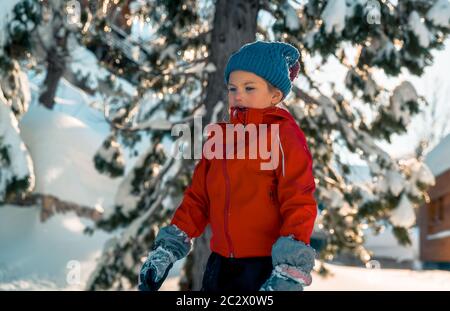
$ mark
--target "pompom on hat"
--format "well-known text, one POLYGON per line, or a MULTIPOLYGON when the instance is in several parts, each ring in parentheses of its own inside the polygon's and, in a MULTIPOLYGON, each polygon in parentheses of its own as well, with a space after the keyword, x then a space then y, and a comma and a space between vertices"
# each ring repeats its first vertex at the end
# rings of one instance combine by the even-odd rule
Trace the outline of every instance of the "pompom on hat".
POLYGON ((228 84, 230 75, 232 71, 241 70, 251 72, 263 78, 283 93, 283 99, 288 95, 292 87, 292 82, 297 76, 300 69, 300 65, 298 61, 300 54, 297 48, 287 43, 279 42, 256 41, 244 45, 236 52, 231 55, 226 66, 224 75, 226 84, 228 84))

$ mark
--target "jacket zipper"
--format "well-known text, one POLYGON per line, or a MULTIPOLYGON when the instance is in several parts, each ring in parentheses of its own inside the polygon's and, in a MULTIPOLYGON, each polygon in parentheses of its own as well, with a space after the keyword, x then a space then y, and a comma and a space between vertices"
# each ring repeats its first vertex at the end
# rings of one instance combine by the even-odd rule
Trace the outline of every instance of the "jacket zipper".
POLYGON ((276 206, 275 205, 274 194, 272 188, 273 187, 270 187, 269 192, 270 202, 271 200, 272 205, 276 206))
MULTIPOLYGON (((224 225, 225 229, 225 233, 228 243, 230 251, 230 257, 233 258, 234 256, 234 252, 232 243, 228 230, 228 222, 230 206, 230 182, 229 177, 227 172, 226 161, 226 157, 224 157, 222 166, 225 179, 226 187, 225 196, 226 194, 225 203, 225 223, 224 225)), ((226 154, 225 147, 224 149, 224 154, 226 154)))
MULTIPOLYGON (((226 196, 225 200, 224 219, 225 219, 224 224, 224 229, 230 252, 230 258, 234 258, 234 250, 228 228, 228 222, 230 210, 230 183, 229 176, 227 172, 226 157, 226 144, 224 144, 224 156, 222 168, 223 168, 223 173, 225 178, 226 190, 225 194, 226 196)), ((244 112, 244 125, 246 125, 246 121, 247 115, 246 111, 242 111, 244 112)))

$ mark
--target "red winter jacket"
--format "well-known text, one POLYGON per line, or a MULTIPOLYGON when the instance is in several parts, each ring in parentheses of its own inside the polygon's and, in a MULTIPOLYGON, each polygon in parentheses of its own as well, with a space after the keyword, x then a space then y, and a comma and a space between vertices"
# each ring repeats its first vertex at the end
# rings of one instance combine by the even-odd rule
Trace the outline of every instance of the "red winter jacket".
MULTIPOLYGON (((292 116, 286 109, 275 106, 262 109, 235 107, 230 108, 230 124, 246 126, 253 123, 257 129, 259 124, 267 124, 272 128, 274 124, 278 124, 279 132, 275 138, 275 146, 279 149, 278 166, 271 170, 260 170, 260 163, 271 161, 261 159, 259 152, 257 159, 249 159, 248 152, 245 159, 237 158, 236 153, 234 159, 209 159, 205 155, 205 145, 219 133, 210 134, 204 145, 202 158, 195 167, 191 185, 184 191, 184 197, 171 222, 192 238, 200 236, 208 223, 211 225, 212 235, 210 243, 211 250, 223 256, 240 258, 245 257, 271 256, 272 246, 280 236, 293 235, 295 239, 309 244, 317 213, 316 201, 313 195, 315 184, 312 169, 312 158, 304 135, 292 116)), ((273 145, 272 135, 270 129, 266 131, 257 130, 258 137, 267 133, 267 148, 273 145)), ((218 123, 223 130, 223 139, 229 141, 232 136, 226 134, 226 123, 218 123)), ((249 150, 249 139, 248 134, 245 139, 245 150, 249 150)), ((227 151, 225 144, 217 147, 227 151)), ((239 149, 234 141, 235 150, 239 149)))

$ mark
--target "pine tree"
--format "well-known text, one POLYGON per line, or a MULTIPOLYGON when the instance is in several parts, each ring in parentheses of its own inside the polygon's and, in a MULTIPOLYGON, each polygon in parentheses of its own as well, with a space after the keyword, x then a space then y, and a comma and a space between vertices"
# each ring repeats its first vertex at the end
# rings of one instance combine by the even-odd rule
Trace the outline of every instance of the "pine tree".
MULTIPOLYGON (((375 78, 376 71, 395 77, 404 69, 418 76, 433 62, 432 50, 441 49, 450 29, 450 3, 446 0, 402 0, 395 4, 388 1, 361 0, 357 1, 266 1, 218 0, 214 2, 188 0, 118 1, 62 1, 68 18, 61 17, 64 37, 58 41, 62 55, 71 50, 64 47, 72 41, 94 52, 100 63, 110 74, 102 78, 95 78, 94 88, 87 82, 93 79, 72 73, 73 79, 88 92, 100 92, 104 98, 105 114, 111 127, 111 134, 95 158, 96 167, 113 177, 123 175, 122 149, 131 149, 145 136, 151 139, 150 145, 126 176, 117 195, 113 211, 103 216, 91 230, 120 231, 120 235, 106 245, 100 262, 89 283, 88 289, 125 288, 136 285, 139 268, 160 226, 167 224, 181 200, 184 189, 189 184, 195 160, 178 159, 165 154, 162 143, 176 139, 171 135, 172 125, 186 122, 194 133, 194 116, 201 116, 204 125, 226 117, 226 95, 223 83, 223 71, 228 57, 242 45, 257 39, 289 42, 301 51, 301 72, 286 103, 306 135, 313 157, 320 214, 316 225, 326 237, 326 245, 319 255, 322 260, 330 260, 340 253, 350 252, 366 263, 372 256, 364 247, 364 231, 369 228, 378 232, 389 226, 402 244, 410 243, 408 230, 415 222, 414 208, 427 201, 426 190, 435 180, 421 157, 404 160, 394 159, 377 145, 379 141, 390 141, 392 135, 404 133, 412 117, 425 107, 427 100, 419 96, 410 82, 403 81, 393 89, 388 89, 375 78), (351 169, 341 157, 340 149, 356 154, 369 166, 371 178, 367 183, 355 183, 350 179, 351 169), (339 62, 347 72, 343 88, 337 83, 319 82, 315 73, 330 60, 339 62), (130 28, 133 20, 141 20, 143 25, 150 25, 153 32, 146 40, 135 38, 130 28), (129 95, 121 86, 121 80, 131 84, 137 92, 129 95), (318 69, 311 69, 309 64, 318 59, 318 69), (274 19, 274 24, 264 23, 264 16, 274 19), (78 2, 80 14, 74 13, 73 4, 78 2)), ((10 38, 6 46, 2 64, 18 59, 30 61, 38 52, 31 33, 40 27, 50 27, 43 16, 57 10, 52 1, 25 0, 18 4, 26 12, 27 20, 20 21, 24 14, 18 15, 10 24, 10 38)), ((198 239, 186 262, 185 277, 181 285, 183 289, 199 289, 209 247, 209 229, 198 239)))

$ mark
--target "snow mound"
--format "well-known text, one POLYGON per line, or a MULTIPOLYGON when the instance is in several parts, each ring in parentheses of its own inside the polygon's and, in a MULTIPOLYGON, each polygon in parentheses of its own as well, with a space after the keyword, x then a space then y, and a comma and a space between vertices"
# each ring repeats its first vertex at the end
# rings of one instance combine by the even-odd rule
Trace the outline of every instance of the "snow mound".
POLYGON ((102 143, 105 136, 98 133, 79 120, 66 114, 50 110, 40 105, 33 105, 21 120, 20 127, 23 139, 29 150, 35 166, 36 182, 36 192, 55 195, 64 200, 70 201, 89 206, 100 204, 106 207, 112 206, 114 194, 117 188, 118 182, 98 173, 95 169, 93 158, 94 154, 102 143))
MULTIPOLYGON (((14 206, 7 206, 0 209, 0 249, 7 250, 0 252, 0 289, 59 289, 83 289, 90 274, 94 269, 104 244, 112 236, 103 232, 95 232, 93 236, 84 235, 83 231, 86 226, 93 223, 89 220, 80 218, 73 213, 55 215, 42 224, 39 219, 40 210, 36 208, 18 208, 14 206)), ((28 148, 34 163, 36 179, 35 192, 54 195, 61 199, 107 211, 112 207, 114 197, 121 179, 111 179, 98 173, 94 167, 93 156, 107 134, 93 129, 80 120, 62 112, 49 110, 37 104, 31 106, 20 122, 21 137, 28 148)))

